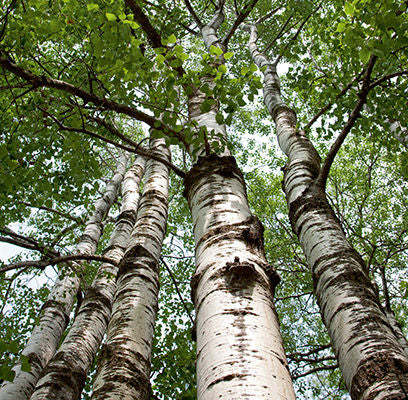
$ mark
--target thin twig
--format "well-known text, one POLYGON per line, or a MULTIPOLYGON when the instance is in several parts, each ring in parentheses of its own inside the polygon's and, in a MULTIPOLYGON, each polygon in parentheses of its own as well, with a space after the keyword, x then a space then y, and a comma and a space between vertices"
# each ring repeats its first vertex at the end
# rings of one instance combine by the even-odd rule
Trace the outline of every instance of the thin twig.
POLYGON ((192 6, 189 0, 184 0, 185 6, 186 4, 187 9, 195 22, 200 30, 204 24, 203 24, 195 11, 192 6))
POLYGON ((314 14, 320 9, 321 5, 320 3, 306 18, 299 27, 297 31, 294 35, 286 44, 276 59, 273 64, 276 65, 278 64, 280 60, 284 53, 292 42, 296 40, 296 39, 307 22, 311 17, 314 14))
POLYGON ((320 109, 307 124, 303 129, 304 132, 307 132, 310 128, 317 120, 317 119, 332 107, 338 99, 348 92, 348 90, 352 87, 355 82, 359 80, 361 76, 364 72, 364 70, 358 74, 342 91, 338 93, 334 101, 329 103, 320 109))
POLYGON ((177 293, 189 318, 192 324, 193 325, 194 325, 194 321, 190 313, 178 287, 177 282, 170 268, 164 260, 162 256, 160 259, 162 263, 165 267, 170 276, 171 279, 173 283, 177 293))

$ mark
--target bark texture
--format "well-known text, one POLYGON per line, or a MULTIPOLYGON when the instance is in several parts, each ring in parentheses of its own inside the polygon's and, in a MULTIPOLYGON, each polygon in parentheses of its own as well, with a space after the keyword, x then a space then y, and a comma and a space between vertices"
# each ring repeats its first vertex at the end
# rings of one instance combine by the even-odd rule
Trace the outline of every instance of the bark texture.
POLYGON ((266 260, 263 247, 263 228, 259 220, 251 214, 248 205, 244 181, 233 157, 221 157, 212 155, 201 159, 185 178, 186 194, 192 212, 196 247, 196 271, 192 280, 193 297, 196 313, 198 400, 253 398, 295 399, 294 393, 281 338, 278 320, 273 302, 273 290, 280 278, 266 260))
MULTIPOLYGON (((113 298, 116 286, 115 282, 118 268, 108 263, 103 263, 100 267, 92 285, 86 292, 74 322, 67 336, 53 358, 44 370, 43 376, 38 382, 31 400, 69 400, 78 398, 84 386, 88 373, 104 335, 110 318, 113 298)), ((128 243, 131 232, 136 221, 137 212, 139 201, 139 185, 143 175, 145 162, 144 158, 138 158, 125 175, 122 187, 122 204, 108 248, 103 252, 105 256, 119 263, 122 258, 128 243)))
MULTIPOLYGON (((81 264, 75 263, 75 274, 68 271, 65 275, 61 275, 58 279, 42 309, 39 324, 35 327, 29 340, 22 354, 28 357, 31 365, 31 372, 23 372, 18 364, 14 369, 16 374, 14 382, 6 382, 0 390, 0 399, 5 400, 24 400, 29 399, 41 374, 43 369, 54 355, 62 335, 68 323, 71 310, 81 282, 81 264)), ((117 168, 103 195, 95 204, 95 210, 87 222, 82 236, 76 248, 76 253, 88 255, 94 255, 103 228, 102 222, 114 201, 126 170, 127 156, 121 155, 117 168)))
MULTIPOLYGON (((112 313, 112 317, 109 323, 106 343, 103 347, 98 365, 92 398, 94 400, 120 399, 124 400, 137 399, 149 399, 150 393, 150 385, 149 381, 151 353, 155 319, 157 308, 159 284, 159 274, 158 263, 166 227, 167 215, 169 169, 161 163, 154 160, 149 160, 146 169, 146 180, 142 197, 140 203, 136 223, 127 249, 119 267, 117 286, 112 313)), ((162 139, 153 141, 152 148, 164 158, 170 160, 170 154, 162 139)))
POLYGON ((408 399, 408 361, 389 323, 361 256, 349 244, 338 220, 328 203, 324 190, 316 181, 320 171, 320 157, 309 139, 300 131, 296 129, 296 114, 281 101, 280 94, 280 85, 276 69, 263 54, 258 51, 256 44, 256 28, 252 26, 249 47, 253 60, 259 68, 266 67, 264 71, 264 101, 275 122, 279 145, 289 159, 285 167, 283 187, 287 200, 292 228, 298 237, 312 272, 315 294, 346 384, 352 398, 358 400, 408 399))
MULTIPOLYGON (((198 152, 199 158, 192 157, 195 164, 185 178, 185 192, 193 218, 196 249, 196 270, 192 280, 192 292, 196 313, 197 367, 197 394, 199 400, 253 398, 295 399, 294 393, 281 338, 278 318, 273 303, 273 291, 279 280, 277 273, 266 261, 263 246, 263 227, 259 220, 251 214, 248 204, 244 179, 234 159, 226 148, 222 154, 211 154, 211 141, 204 151, 198 152)), ((221 143, 227 143, 225 126, 217 123, 215 118, 218 108, 217 102, 208 113, 202 113, 200 107, 206 97, 197 90, 189 99, 189 115, 198 125, 216 133, 221 143)), ((225 52, 226 48, 216 35, 224 17, 220 8, 209 23, 200 29, 206 47, 216 46, 225 52)), ((210 88, 214 86, 213 77, 203 77, 203 84, 207 83, 210 88)), ((221 65, 225 60, 222 55, 213 61, 215 67, 221 65)))

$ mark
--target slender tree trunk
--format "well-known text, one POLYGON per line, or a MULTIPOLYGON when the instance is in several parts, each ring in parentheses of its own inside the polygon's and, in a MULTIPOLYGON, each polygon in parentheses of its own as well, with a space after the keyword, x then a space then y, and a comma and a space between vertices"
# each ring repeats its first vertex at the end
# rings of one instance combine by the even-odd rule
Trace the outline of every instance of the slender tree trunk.
POLYGON ((402 347, 404 351, 406 356, 408 357, 408 342, 402 330, 400 325, 396 319, 394 314, 392 310, 386 309, 386 314, 389 322, 392 328, 394 333, 402 347))
MULTIPOLYGON (((273 291, 279 280, 277 273, 267 262, 264 254, 262 225, 249 209, 244 179, 233 157, 210 154, 211 143, 207 143, 206 156, 201 156, 185 178, 185 192, 193 218, 196 249, 196 270, 192 280, 193 299, 196 313, 198 400, 255 398, 294 399, 295 397, 281 338, 278 319, 273 302, 273 291)), ((198 91, 189 100, 190 117, 196 121, 199 127, 206 127, 208 133, 212 130, 223 136, 222 142, 226 142, 225 127, 216 123, 217 107, 204 114, 199 109, 205 97, 198 91)), ((218 12, 212 21, 200 30, 208 50, 212 44, 226 51, 217 38, 216 31, 224 19, 222 13, 218 12)))
MULTIPOLYGON (((158 300, 159 280, 159 272, 158 263, 166 227, 169 171, 163 164, 154 160, 149 160, 147 164, 145 185, 138 212, 137 221, 132 233, 129 245, 126 251, 119 268, 117 286, 112 313, 112 317, 109 323, 106 343, 103 347, 99 361, 94 385, 93 400, 127 399, 149 399, 150 393, 150 363, 155 320, 158 300)), ((152 148, 166 160, 170 160, 170 154, 162 139, 153 141, 152 148)))
POLYGON ((328 202, 323 188, 316 181, 320 171, 320 158, 316 150, 308 138, 296 129, 296 113, 284 104, 280 98, 280 84, 276 69, 263 54, 258 51, 256 44, 256 28, 252 27, 249 47, 253 60, 259 68, 264 67, 264 101, 275 122, 279 146, 289 158, 284 170, 284 179, 283 186, 289 209, 289 217, 294 231, 298 237, 313 275, 314 288, 323 319, 326 326, 346 384, 352 399, 376 400, 389 399, 408 399, 408 361, 390 326, 362 258, 348 242, 338 220, 328 202))
MULTIPOLYGON (((82 267, 80 263, 75 263, 75 274, 69 272, 59 277, 42 309, 39 324, 35 327, 29 340, 22 354, 28 357, 31 365, 31 372, 23 372, 18 364, 15 368, 16 375, 13 382, 6 382, 0 390, 0 399, 5 400, 25 400, 30 398, 42 371, 54 354, 64 331, 69 321, 69 317, 81 280, 82 267)), ((95 204, 95 211, 87 222, 81 239, 76 248, 76 254, 94 255, 102 230, 102 222, 117 196, 118 189, 122 181, 126 169, 127 157, 122 155, 118 163, 114 176, 108 184, 105 193, 95 204)))
MULTIPOLYGON (((110 263, 103 263, 100 267, 92 285, 85 293, 84 299, 80 307, 73 324, 67 336, 53 358, 44 370, 43 376, 38 382, 31 400, 69 400, 79 398, 87 377, 88 373, 101 342, 110 318, 113 298, 116 286, 115 281, 118 268, 110 263)), ((136 219, 139 200, 139 186, 144 170, 145 159, 139 157, 125 175, 122 188, 122 206, 108 247, 103 254, 117 263, 121 261, 136 219)))

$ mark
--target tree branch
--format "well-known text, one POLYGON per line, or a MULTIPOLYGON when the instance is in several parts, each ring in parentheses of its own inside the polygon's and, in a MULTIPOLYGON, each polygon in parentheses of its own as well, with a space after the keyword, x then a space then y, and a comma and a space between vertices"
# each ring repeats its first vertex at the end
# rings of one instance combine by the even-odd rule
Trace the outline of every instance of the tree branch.
POLYGON ((316 180, 316 182, 321 188, 325 189, 328 175, 332 164, 341 146, 357 120, 361 115, 360 113, 367 100, 367 97, 370 90, 370 77, 375 63, 378 57, 371 55, 364 75, 362 88, 358 94, 359 98, 342 131, 332 145, 316 180))
POLYGON ((153 159, 162 163, 175 172, 179 176, 183 178, 185 176, 185 172, 180 169, 170 162, 158 156, 153 152, 149 149, 144 148, 134 142, 121 133, 111 124, 104 120, 100 118, 94 117, 89 118, 93 120, 102 126, 109 131, 109 132, 125 141, 134 146, 133 152, 139 155, 144 157, 153 159))
POLYGON ((348 90, 352 87, 355 82, 359 80, 364 71, 362 71, 357 75, 353 81, 348 84, 342 91, 338 93, 334 101, 329 103, 325 106, 320 109, 307 124, 302 131, 307 132, 310 128, 314 123, 315 123, 317 119, 332 107, 338 99, 348 92, 348 90))
POLYGON ((306 18, 299 27, 297 31, 294 35, 286 44, 276 59, 273 64, 277 65, 283 55, 283 54, 292 42, 297 38, 304 26, 311 17, 314 14, 320 9, 321 5, 320 3, 306 18))
MULTIPOLYGON (((154 28, 146 14, 143 11, 137 4, 134 0, 124 0, 131 10, 136 20, 141 26, 153 48, 158 48, 163 47, 168 49, 168 47, 162 44, 162 38, 158 31, 154 28)), ((182 66, 173 67, 178 73, 180 77, 186 74, 182 66)), ((166 60, 166 64, 170 65, 169 64, 166 60)))
POLYGON ((229 41, 235 32, 236 30, 247 17, 250 13, 258 1, 259 0, 252 0, 246 5, 244 7, 237 17, 234 23, 221 41, 223 46, 227 49, 228 43, 229 41))
POLYGON ((398 71, 384 76, 378 79, 370 84, 368 90, 370 90, 379 85, 383 82, 387 80, 391 79, 398 76, 408 75, 408 70, 404 70, 402 71, 398 71))
MULTIPOLYGON (((134 108, 96 95, 92 93, 87 92, 82 89, 64 81, 51 78, 44 76, 39 76, 31 72, 20 67, 9 60, 2 57, 0 57, 0 65, 7 70, 29 82, 36 88, 41 87, 45 87, 52 88, 66 92, 79 97, 85 102, 90 102, 98 106, 103 110, 111 110, 120 114, 124 114, 144 123, 155 129, 161 129, 165 134, 170 133, 175 137, 180 138, 180 134, 169 127, 164 125, 161 121, 149 115, 134 108)), ((0 55, 4 54, 0 49, 0 55)))
POLYGON ((269 18, 272 16, 281 9, 284 7, 280 6, 275 9, 271 11, 262 17, 258 19, 255 23, 255 25, 256 25, 260 24, 264 22, 269 18))
POLYGON ((192 6, 189 0, 184 0, 184 2, 191 16, 197 25, 200 30, 204 25, 199 18, 192 6))
POLYGON ((80 260, 91 261, 105 262, 117 266, 118 264, 117 262, 107 257, 101 256, 77 254, 78 255, 68 255, 56 257, 48 260, 28 261, 11 264, 9 264, 1 268, 0 269, 0 273, 2 273, 15 269, 26 267, 34 267, 43 270, 50 265, 54 265, 65 262, 72 261, 80 260))
POLYGON ((173 283, 177 293, 189 318, 192 324, 193 325, 194 325, 194 321, 191 315, 183 298, 180 292, 176 281, 174 276, 170 268, 164 260, 163 257, 160 257, 160 260, 165 267, 170 276, 171 279, 173 283))
POLYGON ((84 221, 79 217, 74 217, 68 214, 52 208, 44 206, 39 206, 33 205, 27 202, 22 201, 21 204, 23 204, 31 208, 35 208, 46 211, 54 213, 63 217, 71 220, 75 222, 80 223, 84 221))
POLYGON ((337 363, 333 365, 326 365, 314 368, 307 371, 303 373, 296 375, 292 375, 292 379, 295 380, 320 371, 329 370, 333 370, 338 368, 339 366, 337 363))
POLYGON ((66 126, 54 116, 46 110, 39 107, 39 109, 46 113, 58 126, 62 130, 73 132, 84 133, 90 136, 106 142, 131 153, 134 153, 147 158, 151 158, 162 163, 175 172, 178 176, 183 177, 185 176, 185 172, 166 160, 158 156, 149 150, 139 146, 139 145, 121 133, 111 125, 99 118, 93 117, 88 118, 105 127, 109 132, 130 144, 132 147, 123 145, 101 135, 85 128, 75 128, 66 126))
MULTIPOLYGON (((293 15, 290 15, 287 19, 278 33, 265 47, 263 51, 265 53, 267 53, 274 44, 282 35, 286 27, 289 23, 293 17, 293 15)), ((289 30, 295 25, 296 25, 296 23, 290 27, 289 30)))

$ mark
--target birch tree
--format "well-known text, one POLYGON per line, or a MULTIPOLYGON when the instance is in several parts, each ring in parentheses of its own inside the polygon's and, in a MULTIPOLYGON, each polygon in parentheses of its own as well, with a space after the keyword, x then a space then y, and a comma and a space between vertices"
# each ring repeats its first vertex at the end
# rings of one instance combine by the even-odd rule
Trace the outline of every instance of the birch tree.
MULTIPOLYGON (((159 286, 158 260, 160 255, 166 227, 169 171, 167 167, 154 160, 147 163, 146 170, 146 179, 135 225, 131 235, 129 244, 120 266, 113 310, 107 333, 107 339, 100 356, 96 379, 94 384, 92 399, 112 399, 116 398, 131 399, 135 398, 146 399, 150 398, 150 385, 149 381, 151 353, 159 286)), ((171 158, 163 140, 152 141, 152 148, 155 152, 159 152, 167 159, 171 158)))
MULTIPOLYGON (((16 365, 16 376, 13 381, 3 386, 0 393, 3 398, 23 399, 29 398, 43 369, 52 358, 69 320, 69 316, 73 306, 81 281, 81 263, 75 263, 70 267, 74 268, 74 273, 66 272, 58 279, 46 303, 42 306, 40 321, 33 331, 23 353, 30 361, 31 371, 23 371, 16 365)), ((84 232, 76 248, 76 252, 81 256, 92 256, 95 252, 103 227, 102 223, 110 207, 115 200, 127 166, 127 157, 123 154, 118 163, 117 170, 107 186, 104 195, 95 203, 95 209, 86 224, 84 232)))
POLYGON ((143 175, 145 162, 144 158, 138 158, 126 173, 123 180, 122 191, 122 203, 109 244, 103 255, 113 261, 101 264, 91 287, 86 290, 80 307, 76 312, 75 319, 64 341, 48 364, 42 375, 31 398, 64 399, 78 398, 83 388, 89 370, 94 360, 97 351, 100 345, 110 317, 117 271, 117 267, 123 256, 131 231, 136 220, 139 198, 139 186, 143 175))

